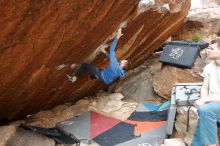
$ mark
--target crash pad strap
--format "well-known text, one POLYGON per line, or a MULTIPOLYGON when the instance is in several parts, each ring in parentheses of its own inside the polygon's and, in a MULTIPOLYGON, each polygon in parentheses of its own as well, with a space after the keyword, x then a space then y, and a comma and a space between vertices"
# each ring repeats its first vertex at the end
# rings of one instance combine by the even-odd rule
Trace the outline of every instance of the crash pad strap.
POLYGON ((26 130, 27 130, 31 131, 35 133, 44 135, 50 138, 55 140, 56 143, 61 144, 76 144, 76 146, 79 146, 80 144, 80 140, 79 140, 73 135, 67 135, 60 131, 59 129, 55 128, 44 128, 32 126, 25 125, 21 125, 20 127, 26 130))

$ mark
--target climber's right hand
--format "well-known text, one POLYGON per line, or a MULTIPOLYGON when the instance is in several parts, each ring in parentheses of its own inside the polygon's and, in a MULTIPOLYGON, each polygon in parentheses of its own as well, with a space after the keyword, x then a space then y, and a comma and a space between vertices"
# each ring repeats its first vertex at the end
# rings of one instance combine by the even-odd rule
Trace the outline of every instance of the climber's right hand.
POLYGON ((122 35, 123 37, 122 30, 120 27, 117 32, 117 34, 116 38, 119 39, 122 35))

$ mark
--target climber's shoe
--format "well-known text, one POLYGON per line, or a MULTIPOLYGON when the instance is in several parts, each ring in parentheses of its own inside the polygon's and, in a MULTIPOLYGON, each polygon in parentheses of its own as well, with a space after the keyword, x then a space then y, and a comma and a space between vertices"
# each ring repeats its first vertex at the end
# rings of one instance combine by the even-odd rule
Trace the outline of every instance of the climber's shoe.
POLYGON ((89 75, 88 79, 90 80, 94 80, 98 78, 94 75, 89 75))
POLYGON ((67 74, 66 75, 67 79, 71 82, 74 83, 77 79, 77 77, 75 76, 72 77, 71 75, 67 74))

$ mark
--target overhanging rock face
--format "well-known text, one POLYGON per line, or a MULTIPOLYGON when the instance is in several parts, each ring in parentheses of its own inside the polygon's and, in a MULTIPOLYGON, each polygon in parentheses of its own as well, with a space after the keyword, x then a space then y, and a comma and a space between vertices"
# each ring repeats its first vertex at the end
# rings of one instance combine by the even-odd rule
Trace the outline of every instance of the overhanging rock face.
POLYGON ((97 57, 97 47, 102 44, 110 42, 114 33, 122 22, 127 22, 127 26, 123 31, 124 35, 120 40, 117 49, 117 53, 118 59, 126 58, 130 60, 133 66, 138 65, 144 58, 150 54, 168 38, 173 33, 178 30, 188 12, 190 5, 190 0, 176 0, 175 3, 170 0, 163 2, 168 3, 170 7, 161 7, 163 0, 157 1, 152 5, 148 5, 140 7, 137 0, 72 0, 58 1, 46 0, 36 0, 10 1, 4 0, 0 2, 0 65, 0 116, 11 119, 16 118, 44 109, 50 108, 58 104, 62 104, 70 99, 75 99, 95 93, 98 89, 106 87, 98 81, 88 81, 86 74, 74 84, 72 84, 66 80, 66 73, 74 73, 79 66, 84 62, 89 62, 101 67, 106 66, 108 62, 104 60, 104 56, 97 57), (175 11, 178 7, 179 11, 175 11))

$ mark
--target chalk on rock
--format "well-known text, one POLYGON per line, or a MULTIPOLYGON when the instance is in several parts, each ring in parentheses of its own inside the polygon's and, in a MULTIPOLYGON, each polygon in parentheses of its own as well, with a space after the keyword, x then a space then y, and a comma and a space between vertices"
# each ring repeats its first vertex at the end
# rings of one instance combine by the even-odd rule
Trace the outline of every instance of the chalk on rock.
POLYGON ((106 44, 101 44, 97 49, 98 51, 99 49, 99 51, 108 47, 110 45, 106 44))
POLYGON ((68 66, 68 64, 62 64, 56 67, 58 71, 59 70, 60 70, 68 66))
POLYGON ((120 24, 119 28, 123 29, 123 28, 127 27, 127 23, 128 22, 124 21, 121 23, 120 24))
POLYGON ((77 67, 77 65, 76 64, 72 64, 69 66, 73 69, 77 67))
POLYGON ((97 47, 96 52, 97 56, 100 57, 100 52, 105 49, 109 47, 109 45, 107 44, 101 44, 101 45, 97 47))
POLYGON ((169 4, 164 4, 162 7, 167 10, 170 11, 169 4))
POLYGON ((139 5, 144 5, 142 4, 149 5, 154 5, 155 3, 155 1, 153 0, 141 0, 139 3, 139 5))

